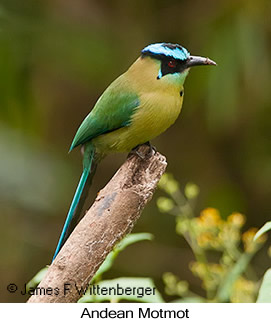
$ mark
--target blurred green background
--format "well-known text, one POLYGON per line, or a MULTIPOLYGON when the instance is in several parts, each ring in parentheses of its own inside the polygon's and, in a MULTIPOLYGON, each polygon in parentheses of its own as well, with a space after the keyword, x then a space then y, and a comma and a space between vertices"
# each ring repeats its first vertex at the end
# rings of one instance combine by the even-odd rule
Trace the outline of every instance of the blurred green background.
MULTIPOLYGON (((210 206, 218 208, 224 217, 233 211, 243 212, 248 217, 247 226, 261 226, 270 219, 271 173, 271 45, 271 0, 246 1, 226 0, 211 1, 163 0, 114 1, 68 0, 0 0, 0 203, 1 207, 0 228, 0 302, 21 302, 27 299, 18 293, 10 294, 5 290, 8 284, 14 281, 21 289, 41 267, 50 263, 65 217, 82 169, 79 149, 68 155, 69 146, 78 127, 104 89, 138 57, 143 47, 154 42, 172 42, 182 44, 194 55, 208 56, 218 63, 217 68, 194 68, 186 81, 184 106, 180 118, 168 131, 153 142, 157 149, 167 157, 169 170, 184 187, 189 180, 197 183, 201 189, 198 210, 210 206)), ((189 281, 194 290, 200 289, 200 282, 193 277, 187 267, 193 256, 183 239, 175 234, 175 218, 159 213, 154 200, 162 193, 157 192, 153 200, 146 208, 134 232, 152 232, 155 236, 154 242, 142 242, 130 247, 120 255, 107 277, 132 276, 152 276, 163 292, 161 277, 164 272, 170 271, 189 281)), ((88 206, 125 159, 125 155, 111 155, 104 160, 97 170, 88 206)), ((255 265, 260 275, 270 264, 264 250, 255 258, 255 265)))

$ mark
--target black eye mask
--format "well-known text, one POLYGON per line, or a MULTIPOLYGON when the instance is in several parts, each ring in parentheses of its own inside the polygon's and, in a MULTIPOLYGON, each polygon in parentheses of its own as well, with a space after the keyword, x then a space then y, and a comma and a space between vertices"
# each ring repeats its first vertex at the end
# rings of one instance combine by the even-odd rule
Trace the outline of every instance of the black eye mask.
POLYGON ((186 60, 180 61, 182 60, 177 60, 166 57, 163 57, 161 60, 161 68, 157 77, 157 79, 159 79, 164 76, 168 74, 181 73, 186 67, 186 60))

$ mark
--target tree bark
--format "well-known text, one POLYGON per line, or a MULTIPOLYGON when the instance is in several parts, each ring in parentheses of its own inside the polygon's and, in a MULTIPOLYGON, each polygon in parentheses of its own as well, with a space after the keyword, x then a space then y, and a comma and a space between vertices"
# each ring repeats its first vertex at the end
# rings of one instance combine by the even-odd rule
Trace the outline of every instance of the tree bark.
POLYGON ((61 302, 75 302, 81 297, 76 289, 87 286, 107 255, 113 248, 115 244, 131 231, 145 206, 151 199, 160 178, 164 172, 167 164, 164 156, 157 152, 150 153, 150 147, 142 144, 134 153, 129 155, 127 159, 109 182, 99 193, 94 203, 76 227, 49 268, 44 278, 41 282, 38 287, 48 289, 52 295, 35 295, 31 296, 28 302, 50 302, 54 303, 61 302), (57 287, 58 293, 55 293, 57 287))

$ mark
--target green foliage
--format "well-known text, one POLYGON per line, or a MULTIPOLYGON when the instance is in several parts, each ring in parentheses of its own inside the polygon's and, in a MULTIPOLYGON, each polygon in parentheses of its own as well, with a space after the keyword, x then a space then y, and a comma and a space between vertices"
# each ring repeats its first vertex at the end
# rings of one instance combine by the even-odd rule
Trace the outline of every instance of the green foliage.
MULTIPOLYGON (((163 278, 165 285, 165 291, 168 295, 181 297, 175 301, 186 301, 190 300, 202 302, 250 302, 255 301, 258 288, 258 284, 255 272, 250 264, 251 259, 262 246, 267 237, 258 235, 258 240, 254 239, 257 230, 252 228, 242 233, 242 228, 245 222, 245 216, 239 213, 232 213, 225 219, 222 218, 218 210, 213 208, 206 208, 197 217, 194 212, 196 199, 199 193, 199 189, 196 185, 191 183, 187 184, 184 190, 185 195, 182 194, 178 184, 171 174, 165 174, 160 181, 159 185, 162 190, 168 194, 168 197, 160 197, 157 201, 157 205, 161 212, 172 214, 176 217, 176 233, 183 236, 194 253, 195 261, 190 263, 190 269, 194 276, 198 277, 202 283, 201 285, 206 294, 205 299, 191 291, 188 282, 180 280, 177 276, 171 273, 164 274, 163 278)), ((262 235, 266 230, 261 230, 262 235)))
POLYGON ((263 227, 256 233, 254 239, 255 241, 259 238, 265 233, 271 230, 271 221, 270 221, 266 223, 265 223, 263 227))
POLYGON ((257 298, 257 303, 271 303, 271 269, 268 269, 263 278, 263 281, 259 291, 258 300, 257 298))

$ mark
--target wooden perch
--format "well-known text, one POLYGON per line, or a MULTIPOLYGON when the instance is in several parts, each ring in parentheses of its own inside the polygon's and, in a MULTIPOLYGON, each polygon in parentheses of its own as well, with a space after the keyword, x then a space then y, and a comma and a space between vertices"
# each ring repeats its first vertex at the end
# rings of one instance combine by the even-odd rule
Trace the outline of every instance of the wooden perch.
POLYGON ((115 244, 131 231, 145 206, 151 199, 158 182, 165 170, 167 165, 165 157, 157 152, 150 155, 150 146, 143 145, 136 149, 138 154, 130 154, 125 162, 106 186, 101 190, 94 203, 76 227, 62 248, 54 261, 50 266, 44 278, 41 282, 38 287, 41 288, 49 289, 51 295, 35 295, 31 296, 28 302, 75 302, 81 297, 76 288, 86 287, 108 254, 113 248, 115 244), (57 287, 59 291, 58 296, 54 292, 57 287))

